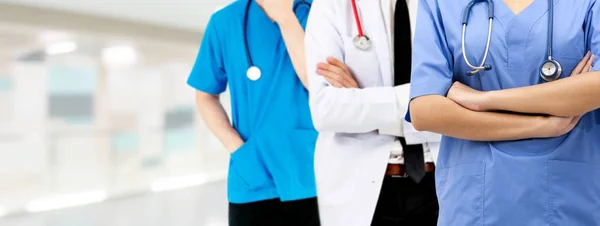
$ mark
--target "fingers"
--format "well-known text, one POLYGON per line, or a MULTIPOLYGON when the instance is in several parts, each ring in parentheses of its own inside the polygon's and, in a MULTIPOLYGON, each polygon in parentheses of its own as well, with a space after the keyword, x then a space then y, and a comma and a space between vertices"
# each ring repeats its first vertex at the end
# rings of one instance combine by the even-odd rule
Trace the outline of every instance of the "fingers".
POLYGON ((346 81, 345 80, 342 75, 343 70, 335 66, 329 65, 330 64, 319 63, 317 67, 318 67, 317 73, 327 78, 325 79, 328 80, 333 80, 337 83, 341 85, 342 87, 347 88, 351 85, 346 81))
POLYGON ((346 72, 347 71, 342 68, 337 66, 324 63, 319 63, 317 66, 318 70, 317 71, 318 74, 323 76, 326 77, 326 80, 334 80, 345 88, 358 88, 358 85, 352 76, 346 72))
POLYGON ((343 69, 337 66, 323 63, 320 63, 318 66, 318 68, 329 71, 336 73, 341 75, 346 73, 343 69))
POLYGON ((583 58, 578 64, 574 70, 573 70, 572 74, 578 74, 582 73, 585 66, 588 62, 590 58, 591 53, 589 50, 586 55, 583 58))
POLYGON ((331 57, 329 57, 328 60, 329 63, 334 65, 340 68, 344 71, 345 71, 345 77, 344 77, 353 87, 354 88, 358 88, 358 84, 352 74, 351 71, 348 66, 344 63, 340 61, 335 58, 331 57))
POLYGON ((331 57, 328 57, 327 60, 328 63, 336 66, 341 68, 347 73, 350 75, 350 70, 344 63, 340 61, 335 58, 331 57))
POLYGON ((338 80, 338 76, 336 76, 333 72, 321 69, 317 69, 317 73, 322 76, 323 76, 325 80, 331 84, 333 86, 337 88, 346 88, 342 82, 338 80))
POLYGON ((343 77, 339 74, 332 71, 322 69, 318 69, 317 72, 318 74, 323 76, 329 83, 335 87, 340 88, 355 88, 352 84, 343 79, 343 77))
POLYGON ((582 116, 580 115, 578 116, 573 117, 570 124, 572 124, 574 126, 578 123, 582 116))
POLYGON ((595 55, 592 55, 586 64, 582 72, 582 73, 586 73, 591 71, 592 65, 595 58, 595 55))
POLYGON ((580 120, 582 116, 576 116, 572 118, 568 125, 566 129, 565 134, 569 132, 577 125, 580 120))
POLYGON ((345 80, 347 80, 353 87, 358 88, 358 85, 353 76, 349 68, 342 62, 332 57, 328 57, 327 60, 328 63, 337 67, 341 68, 346 74, 345 80))

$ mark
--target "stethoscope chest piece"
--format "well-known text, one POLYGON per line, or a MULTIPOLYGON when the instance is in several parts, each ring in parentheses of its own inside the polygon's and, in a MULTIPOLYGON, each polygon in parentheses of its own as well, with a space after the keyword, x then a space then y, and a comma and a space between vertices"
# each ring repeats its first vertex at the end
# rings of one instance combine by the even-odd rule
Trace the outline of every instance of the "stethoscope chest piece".
POLYGON ((371 45, 371 41, 367 36, 363 35, 364 36, 357 35, 353 40, 354 46, 358 48, 358 49, 365 50, 369 49, 369 48, 371 45))
POLYGON ((561 76, 562 72, 562 67, 559 62, 555 60, 549 59, 544 62, 541 66, 540 70, 540 74, 541 78, 548 82, 554 81, 558 79, 561 76))
POLYGON ((261 78, 261 72, 259 68, 255 66, 251 66, 247 71, 247 76, 251 81, 255 81, 261 78))

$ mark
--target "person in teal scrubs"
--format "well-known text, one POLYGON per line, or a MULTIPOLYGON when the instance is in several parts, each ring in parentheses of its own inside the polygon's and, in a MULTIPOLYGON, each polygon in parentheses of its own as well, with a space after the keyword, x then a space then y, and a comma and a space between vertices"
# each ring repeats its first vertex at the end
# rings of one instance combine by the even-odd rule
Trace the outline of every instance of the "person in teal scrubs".
POLYGON ((231 226, 278 226, 287 225, 311 226, 319 224, 313 161, 315 143, 318 135, 313 125, 309 110, 304 57, 304 28, 310 8, 311 0, 239 0, 216 12, 210 19, 193 69, 187 82, 196 89, 197 107, 208 127, 231 153, 228 178, 229 222, 231 226), (219 95, 226 90, 227 84, 231 95, 232 123, 228 118, 219 100, 219 95))
POLYGON ((410 120, 416 129, 443 134, 436 172, 436 186, 440 207, 438 226, 507 225, 548 225, 583 226, 600 225, 600 109, 600 64, 597 59, 600 52, 600 0, 508 0, 482 1, 460 0, 454 1, 420 0, 413 50, 413 61, 410 97, 410 120), (543 76, 555 74, 552 64, 545 64, 549 60, 556 60, 563 66, 557 81, 543 76), (489 24, 492 24, 488 60, 484 60, 489 24), (467 60, 476 66, 487 65, 474 73, 467 60), (470 11, 465 9, 469 3, 474 3, 470 11), (466 18, 465 11, 471 14, 466 18))

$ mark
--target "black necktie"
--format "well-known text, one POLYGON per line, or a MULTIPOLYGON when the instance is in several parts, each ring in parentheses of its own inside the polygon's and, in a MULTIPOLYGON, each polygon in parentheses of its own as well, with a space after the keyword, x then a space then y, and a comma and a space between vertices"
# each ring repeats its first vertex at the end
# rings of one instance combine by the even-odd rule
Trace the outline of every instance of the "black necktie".
MULTIPOLYGON (((396 0, 394 18, 394 84, 395 86, 410 83, 411 65, 411 54, 412 50, 411 37, 411 29, 409 11, 406 0, 396 0)), ((401 143, 403 148, 403 154, 405 165, 407 175, 417 183, 425 176, 425 169, 423 147, 421 144, 415 145, 407 145, 405 140, 402 136, 398 138, 401 143)))

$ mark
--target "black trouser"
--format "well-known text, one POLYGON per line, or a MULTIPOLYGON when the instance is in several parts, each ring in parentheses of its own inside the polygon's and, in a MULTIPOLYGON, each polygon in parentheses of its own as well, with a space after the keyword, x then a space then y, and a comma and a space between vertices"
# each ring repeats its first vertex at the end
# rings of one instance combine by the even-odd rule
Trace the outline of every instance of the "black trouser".
POLYGON ((427 173, 419 184, 415 183, 411 178, 397 178, 386 176, 384 180, 379 198, 372 222, 372 226, 436 226, 437 222, 439 209, 435 189, 434 173, 427 173))
POLYGON ((229 204, 229 225, 232 226, 320 226, 317 199, 315 198, 301 200, 282 202, 278 199, 273 199, 256 202, 241 204, 229 204))

